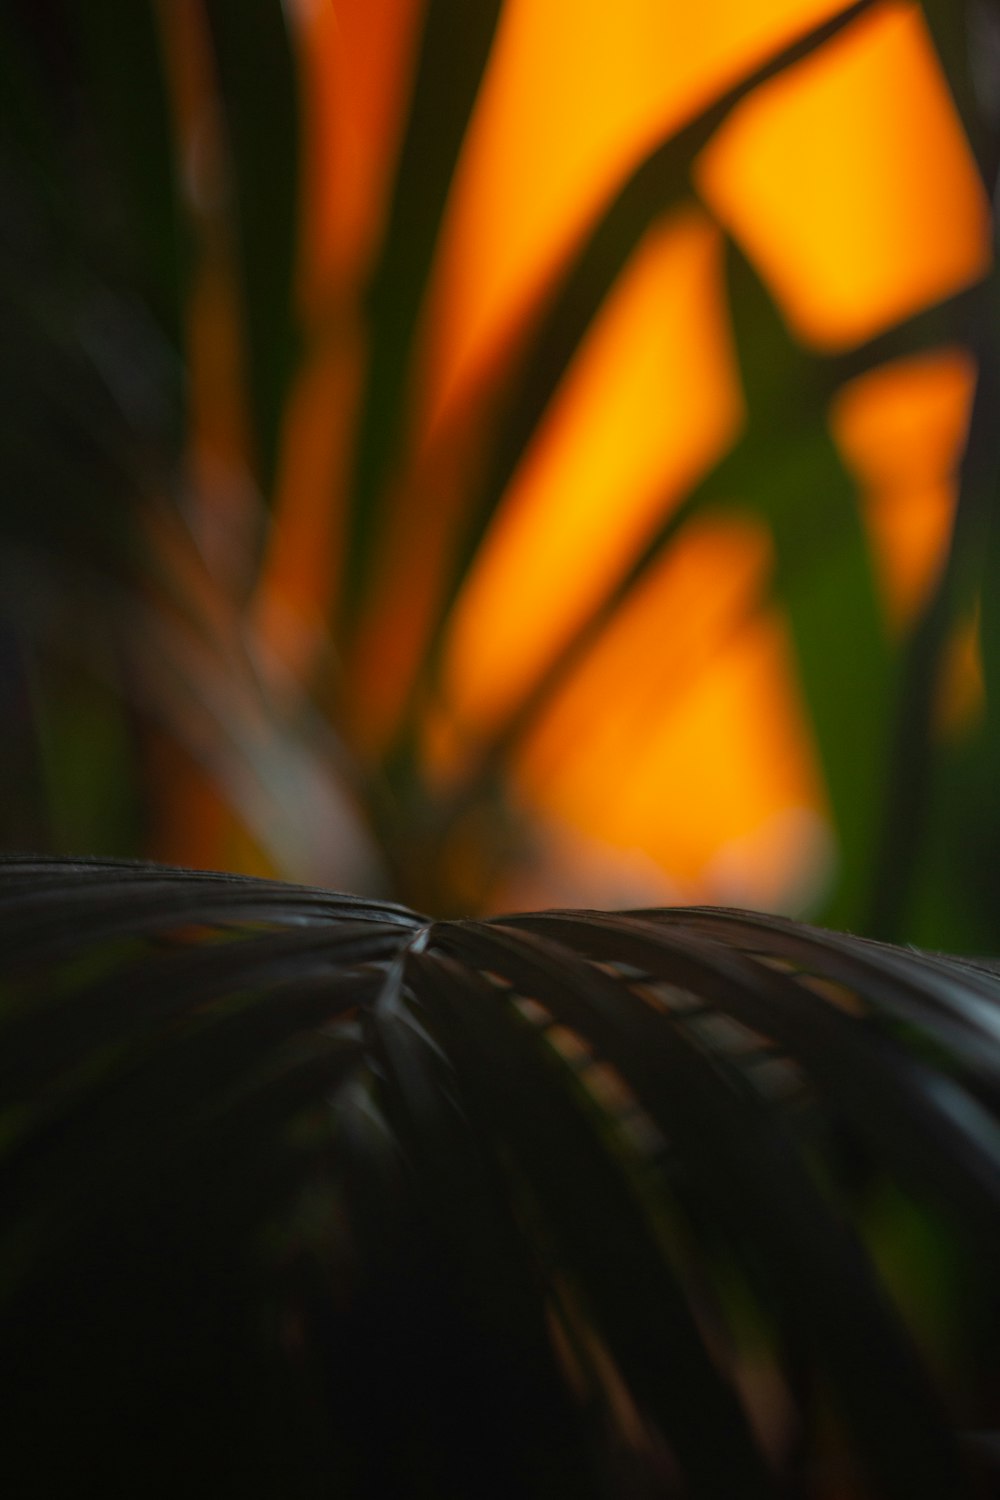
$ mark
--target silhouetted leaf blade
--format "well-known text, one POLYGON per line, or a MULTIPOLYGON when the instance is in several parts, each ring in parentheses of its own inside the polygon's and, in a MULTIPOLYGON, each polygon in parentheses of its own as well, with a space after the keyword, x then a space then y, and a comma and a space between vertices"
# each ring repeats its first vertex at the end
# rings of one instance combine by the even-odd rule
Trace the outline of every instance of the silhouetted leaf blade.
POLYGON ((371 278, 367 301, 370 334, 367 371, 351 491, 351 527, 345 582, 348 619, 365 595, 384 510, 383 488, 391 473, 403 431, 405 385, 415 329, 452 180, 487 63, 501 9, 500 0, 428 0, 412 96, 382 248, 371 278))
POLYGON ((828 1106, 850 1121, 881 1159, 895 1163, 900 1173, 974 1220, 984 1235, 996 1235, 1000 1205, 1000 1126, 984 1109, 963 1106, 963 1093, 879 1030, 824 1000, 789 976, 688 931, 666 929, 653 922, 626 917, 551 913, 509 920, 554 935, 594 958, 634 965, 668 982, 692 988, 714 1006, 769 1036, 803 1068, 828 1106))
MULTIPOLYGON (((694 1187, 734 1243, 762 1300, 772 1309, 791 1344, 816 1359, 846 1413, 867 1462, 887 1494, 938 1494, 942 1485, 962 1485, 954 1447, 943 1430, 943 1415, 925 1382, 905 1331, 896 1322, 856 1242, 829 1210, 791 1143, 742 1079, 718 1057, 708 1061, 668 1014, 654 1009, 620 982, 550 943, 494 925, 455 929, 449 944, 482 967, 504 974, 518 989, 538 999, 595 1045, 598 1055, 612 1061, 662 1130, 694 1187), (919 1455, 908 1436, 916 1426, 928 1443, 919 1455)), ((656 972, 658 978, 697 986, 697 978, 678 953, 680 973, 675 979, 664 961, 656 972)), ((534 924, 541 933, 561 924, 541 918, 534 924)), ((576 917, 577 929, 588 926, 586 917, 576 917)), ((608 933, 616 920, 605 919, 608 933)))
MULTIPOLYGON (((727 257, 730 305, 750 423, 745 441, 723 466, 734 497, 767 522, 777 551, 773 593, 787 611, 804 698, 810 714, 832 808, 838 847, 838 871, 829 919, 846 926, 860 918, 871 880, 870 865, 888 764, 886 705, 893 701, 894 685, 884 614, 877 599, 873 566, 855 492, 828 432, 823 404, 809 390, 817 380, 815 359, 801 352, 759 278, 732 242, 727 257)), ((712 487, 726 481, 716 472, 712 487)))
POLYGON ((299 81, 285 9, 280 3, 255 7, 252 18, 239 0, 206 0, 226 126, 235 197, 243 314, 248 343, 248 371, 261 490, 266 500, 272 497, 283 413, 298 352, 298 335, 293 306, 293 280, 299 212, 300 119, 299 81))
MULTIPOLYGON (((988 969, 747 913, 683 909, 626 914, 554 912, 436 925, 337 896, 257 881, 93 862, 23 859, 3 866, 5 932, 17 939, 19 864, 26 922, 50 901, 49 946, 0 948, 0 1126, 0 1335, 27 1382, 4 1393, 30 1439, 47 1400, 65 1407, 67 1442, 38 1473, 53 1477, 68 1450, 96 1464, 128 1365, 120 1332, 138 1319, 169 1365, 182 1347, 196 1363, 201 1336, 227 1342, 208 1363, 242 1362, 237 1410, 269 1388, 296 1407, 310 1453, 322 1426, 348 1493, 387 1492, 417 1471, 443 1495, 549 1494, 561 1484, 583 1494, 670 1493, 675 1463, 695 1495, 809 1493, 827 1443, 865 1472, 874 1493, 892 1497, 972 1494, 908 1288, 893 1284, 891 1253, 906 1244, 896 1181, 985 1324, 1000 1314, 989 1272, 1000 1246, 996 978, 988 969), (798 1426, 766 1441, 729 1384, 742 1356, 766 1352, 798 1426), (86 1417, 64 1382, 82 1338, 105 1413, 86 1417), (762 1089, 761 1067, 779 1063, 793 1087, 762 1089), (232 898, 224 930, 192 917, 232 898), (482 1456, 503 1440, 504 1454, 480 1483, 482 1456), (125 941, 104 936, 119 897, 125 941), (23 1320, 59 1366, 47 1375, 23 1320), (298 1330, 287 1349, 273 1331, 283 1317, 298 1330), (898 1237, 887 1262, 871 1237, 898 1237), (59 924, 78 929, 71 945, 57 942, 59 924), (811 1458, 797 1468, 795 1430, 811 1458)), ((953 1288, 929 1314, 961 1324, 971 1384, 945 1391, 957 1410, 994 1377, 953 1288)), ((152 1454, 164 1442, 176 1394, 165 1391, 155 1420, 128 1401, 127 1447, 152 1454)), ((271 1464, 282 1434, 260 1434, 271 1464)), ((160 1392, 160 1377, 143 1366, 144 1390, 160 1392)))
MULTIPOLYGON (((134 280, 173 351, 182 348, 183 303, 188 287, 188 247, 179 191, 179 175, 161 37, 158 33, 155 5, 146 0, 122 8, 106 0, 99 0, 75 11, 86 71, 87 93, 101 132, 102 146, 121 204, 123 238, 132 252, 134 280)), ((180 389, 172 392, 179 415, 180 389)))
POLYGON ((568 1095, 524 1023, 501 997, 473 973, 434 956, 412 965, 411 984, 426 1011, 442 1029, 468 1094, 468 1108, 478 1115, 493 1142, 527 1184, 552 1237, 554 1261, 579 1282, 582 1298, 638 1404, 667 1438, 693 1495, 722 1495, 736 1481, 749 1493, 768 1493, 764 1475, 734 1395, 715 1373, 678 1284, 640 1206, 614 1167, 605 1146, 568 1095))

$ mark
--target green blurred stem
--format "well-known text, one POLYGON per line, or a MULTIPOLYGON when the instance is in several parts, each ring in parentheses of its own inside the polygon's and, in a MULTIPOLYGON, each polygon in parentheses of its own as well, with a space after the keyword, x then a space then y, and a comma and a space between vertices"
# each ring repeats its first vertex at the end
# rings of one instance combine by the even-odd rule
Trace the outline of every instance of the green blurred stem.
POLYGON ((1000 485, 1000 430, 995 419, 1000 392, 1000 352, 997 336, 999 282, 995 274, 983 288, 980 325, 986 330, 977 350, 979 369, 966 449, 960 472, 959 494, 950 548, 939 579, 913 631, 904 660, 889 759, 881 834, 873 865, 873 881, 864 931, 887 941, 903 940, 935 785, 935 772, 939 754, 933 742, 933 708, 945 649, 964 604, 972 605, 979 588, 1000 485))

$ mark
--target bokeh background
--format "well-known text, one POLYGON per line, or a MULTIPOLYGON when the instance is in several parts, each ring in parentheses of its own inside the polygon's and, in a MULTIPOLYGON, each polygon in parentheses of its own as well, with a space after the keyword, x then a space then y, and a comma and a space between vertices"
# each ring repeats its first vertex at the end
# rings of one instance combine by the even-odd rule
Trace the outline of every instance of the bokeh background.
POLYGON ((997 776, 997 539, 990 530, 1000 468, 1000 370, 991 206, 998 156, 1000 53, 995 5, 809 0, 502 0, 7 0, 0 14, 0 847, 152 857, 393 895, 439 914, 558 904, 722 903, 784 911, 891 938, 967 950, 1000 947, 1000 787, 997 776))

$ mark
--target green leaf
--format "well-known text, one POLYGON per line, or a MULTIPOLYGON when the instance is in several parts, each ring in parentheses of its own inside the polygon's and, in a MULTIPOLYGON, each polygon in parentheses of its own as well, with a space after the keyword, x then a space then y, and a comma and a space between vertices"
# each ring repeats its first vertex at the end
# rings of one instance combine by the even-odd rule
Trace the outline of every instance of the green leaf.
POLYGON ((749 430, 744 441, 712 477, 713 490, 729 484, 732 494, 769 524, 776 550, 775 596, 788 612, 803 693, 810 715, 833 812, 839 860, 836 888, 827 917, 835 925, 855 925, 859 919, 871 882, 870 862, 884 789, 889 722, 894 686, 887 635, 855 491, 826 428, 822 381, 815 358, 804 353, 791 337, 772 300, 746 259, 730 244, 728 264, 730 306, 749 416, 749 430))
POLYGON ((938 931, 967 932, 970 944, 994 945, 998 938, 994 904, 1000 873, 989 851, 1000 822, 993 786, 998 734, 997 704, 1000 700, 1000 623, 996 606, 999 550, 996 503, 1000 494, 1000 451, 995 416, 1000 380, 996 332, 1000 287, 995 270, 975 292, 977 333, 971 342, 978 364, 977 385, 959 477, 957 504, 948 553, 935 585, 905 643, 893 729, 891 767, 874 855, 875 876, 868 915, 868 928, 886 939, 898 939, 904 931, 917 930, 926 941, 938 941, 938 931), (957 628, 974 617, 977 606, 986 700, 986 721, 972 743, 950 751, 935 740, 934 709, 946 664, 946 653, 957 628), (952 922, 941 918, 955 898, 955 881, 961 894, 952 922), (941 880, 933 906, 927 907, 928 892, 941 880))

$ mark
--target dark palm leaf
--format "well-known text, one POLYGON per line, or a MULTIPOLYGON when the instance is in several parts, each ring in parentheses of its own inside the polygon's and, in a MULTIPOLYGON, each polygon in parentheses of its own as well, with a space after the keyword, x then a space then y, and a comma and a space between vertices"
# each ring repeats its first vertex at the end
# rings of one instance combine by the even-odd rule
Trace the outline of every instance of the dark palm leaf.
POLYGON ((960 1496, 992 1493, 988 1462, 997 1423, 1000 1207, 1000 977, 986 964, 905 951, 760 915, 725 911, 549 912, 482 922, 428 922, 399 907, 305 887, 117 862, 19 859, 0 864, 2 1047, 0 1051, 0 1302, 6 1494, 172 1494, 511 1496, 960 1496))

